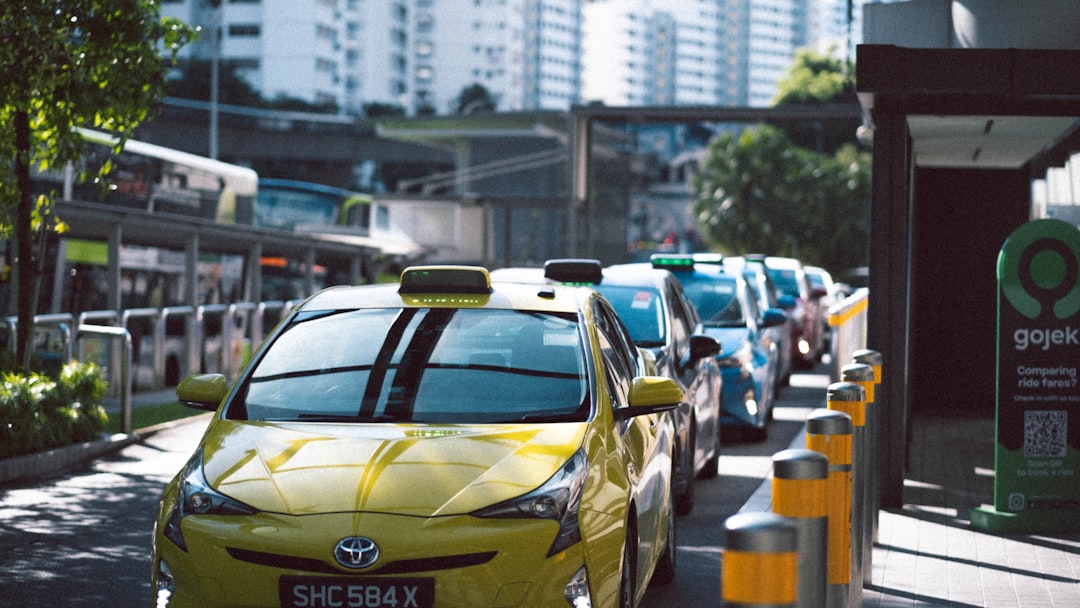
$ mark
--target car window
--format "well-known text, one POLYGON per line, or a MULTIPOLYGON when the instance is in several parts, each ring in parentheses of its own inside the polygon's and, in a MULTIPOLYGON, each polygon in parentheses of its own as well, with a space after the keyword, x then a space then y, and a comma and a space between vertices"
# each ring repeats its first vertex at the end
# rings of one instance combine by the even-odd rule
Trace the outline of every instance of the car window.
POLYGON ((729 278, 703 278, 699 280, 684 281, 684 288, 688 297, 694 304, 705 326, 737 326, 746 325, 745 312, 737 295, 737 282, 729 278))
POLYGON ((614 406, 626 405, 632 379, 639 374, 641 365, 636 354, 636 349, 614 311, 604 305, 598 300, 594 308, 595 323, 601 347, 601 352, 614 406))
POLYGON ((672 344, 674 345, 676 361, 685 361, 689 356, 690 342, 689 338, 694 328, 695 309, 686 301, 684 292, 678 288, 677 283, 666 287, 670 291, 668 299, 671 308, 672 344))
POLYGON ((242 395, 228 413, 229 417, 272 421, 439 422, 486 423, 531 420, 582 420, 587 418, 589 406, 585 366, 576 318, 548 313, 485 309, 405 309, 338 311, 313 315, 296 321, 276 338, 244 382, 242 395))
POLYGON ((769 269, 768 273, 777 288, 781 293, 798 298, 804 297, 797 272, 792 269, 769 269))
POLYGON ((657 289, 633 286, 601 285, 597 288, 609 301, 629 331, 636 345, 645 348, 664 346, 667 329, 660 294, 657 289))

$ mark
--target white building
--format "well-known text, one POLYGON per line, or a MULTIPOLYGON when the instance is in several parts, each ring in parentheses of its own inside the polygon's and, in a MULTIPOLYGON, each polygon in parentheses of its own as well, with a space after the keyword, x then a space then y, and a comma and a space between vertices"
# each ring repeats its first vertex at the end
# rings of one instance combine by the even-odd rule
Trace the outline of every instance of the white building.
POLYGON ((564 109, 579 101, 582 39, 581 16, 581 0, 415 0, 417 7, 415 92, 417 101, 431 105, 440 114, 452 112, 462 89, 475 84, 481 85, 494 96, 499 111, 564 109))
MULTIPOLYGON (((423 110, 443 114, 453 111, 463 89, 477 83, 492 93, 499 111, 565 109, 574 104, 600 100, 611 105, 768 105, 796 50, 821 40, 834 42, 847 31, 845 0, 224 0, 220 1, 221 63, 234 69, 268 100, 282 95, 316 103, 333 103, 346 112, 359 113, 366 104, 377 103, 403 107, 410 115, 423 110)), ((214 12, 208 0, 162 0, 163 13, 205 28, 203 40, 181 50, 181 55, 210 59, 214 12)), ((854 0, 857 18, 862 0, 854 0)))
POLYGON ((720 0, 595 0, 584 7, 585 37, 583 57, 583 102, 601 101, 609 105, 705 105, 718 103, 721 52, 719 22, 720 0))

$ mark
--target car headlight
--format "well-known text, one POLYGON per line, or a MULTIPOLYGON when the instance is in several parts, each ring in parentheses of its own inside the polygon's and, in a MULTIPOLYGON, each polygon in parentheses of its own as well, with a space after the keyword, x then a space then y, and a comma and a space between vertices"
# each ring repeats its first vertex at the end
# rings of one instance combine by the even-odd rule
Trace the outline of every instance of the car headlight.
POLYGON ((525 519, 530 518, 549 519, 559 523, 559 531, 546 556, 550 557, 581 540, 578 514, 583 488, 588 475, 588 460, 583 450, 578 450, 558 471, 543 484, 527 494, 473 512, 474 516, 486 518, 525 519))
POLYGON ((203 452, 201 447, 191 458, 181 473, 175 502, 163 529, 163 535, 183 550, 187 551, 186 543, 183 537, 180 525, 183 518, 192 514, 223 515, 249 515, 257 512, 253 508, 213 489, 205 479, 203 468, 203 452))

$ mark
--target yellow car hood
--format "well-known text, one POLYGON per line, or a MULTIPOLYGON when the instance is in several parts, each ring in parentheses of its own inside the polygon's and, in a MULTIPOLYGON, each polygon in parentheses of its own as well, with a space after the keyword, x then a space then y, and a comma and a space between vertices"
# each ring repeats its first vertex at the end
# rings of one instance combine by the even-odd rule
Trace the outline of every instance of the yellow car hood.
POLYGON ((205 478, 215 489, 259 510, 299 515, 335 512, 384 512, 425 517, 467 513, 531 491, 544 482, 582 445, 587 423, 489 425, 293 424, 259 423, 216 420, 203 438, 205 478))

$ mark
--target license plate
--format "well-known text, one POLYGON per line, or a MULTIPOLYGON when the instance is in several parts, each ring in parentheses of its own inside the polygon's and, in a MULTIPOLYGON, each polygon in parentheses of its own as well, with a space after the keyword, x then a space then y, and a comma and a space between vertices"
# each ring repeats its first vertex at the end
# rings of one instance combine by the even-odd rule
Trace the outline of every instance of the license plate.
POLYGON ((382 578, 282 576, 279 580, 279 593, 282 608, 431 608, 434 604, 434 578, 382 578))

